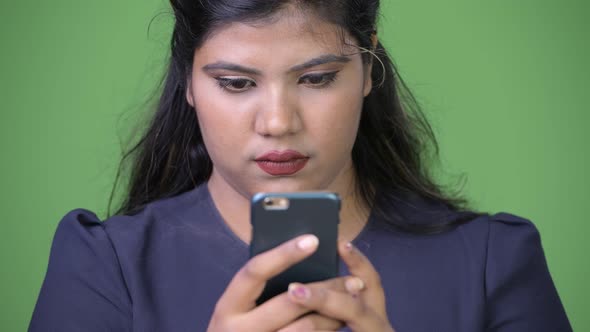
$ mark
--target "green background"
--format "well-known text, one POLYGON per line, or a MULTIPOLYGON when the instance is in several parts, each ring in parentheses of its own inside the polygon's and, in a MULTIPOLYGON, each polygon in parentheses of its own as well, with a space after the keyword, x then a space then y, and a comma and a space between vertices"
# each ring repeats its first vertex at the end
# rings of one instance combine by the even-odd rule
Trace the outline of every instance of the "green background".
MULTIPOLYGON (((590 320, 585 304, 590 293, 587 234, 590 228, 584 213, 590 197, 588 131, 590 116, 584 111, 590 84, 589 5, 583 0, 462 1, 458 0, 385 0, 379 34, 398 63, 401 71, 427 112, 440 141, 445 180, 464 172, 468 179, 465 189, 475 208, 492 212, 507 211, 532 219, 540 230, 551 272, 575 331, 590 331, 590 320)), ((130 128, 145 111, 144 105, 162 71, 172 20, 165 0, 41 1, 0 1, 0 107, 1 162, 0 325, 2 331, 25 331, 45 272, 52 237, 59 219, 68 211, 81 206, 104 216, 120 152, 120 138, 126 139, 130 128)))

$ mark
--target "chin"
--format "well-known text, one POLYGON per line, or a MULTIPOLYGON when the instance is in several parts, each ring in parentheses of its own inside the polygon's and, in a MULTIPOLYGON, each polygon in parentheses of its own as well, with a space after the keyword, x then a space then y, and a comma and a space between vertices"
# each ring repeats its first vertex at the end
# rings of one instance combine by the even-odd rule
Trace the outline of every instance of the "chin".
POLYGON ((293 177, 283 177, 281 178, 277 178, 270 181, 265 181, 261 183, 254 188, 257 192, 292 192, 311 191, 326 190, 312 183, 301 181, 293 177))

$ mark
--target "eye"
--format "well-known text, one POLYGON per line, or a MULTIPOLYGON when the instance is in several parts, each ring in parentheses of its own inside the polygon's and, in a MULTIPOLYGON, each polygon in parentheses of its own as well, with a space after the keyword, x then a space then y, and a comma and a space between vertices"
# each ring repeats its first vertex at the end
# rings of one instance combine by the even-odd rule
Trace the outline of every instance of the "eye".
POLYGON ((245 78, 236 78, 220 77, 216 79, 218 84, 220 88, 227 91, 235 93, 247 91, 252 87, 256 86, 255 82, 249 79, 245 78))
POLYGON ((299 83, 305 84, 317 88, 326 87, 335 81, 337 76, 338 72, 331 72, 327 73, 310 74, 303 76, 299 79, 299 83))

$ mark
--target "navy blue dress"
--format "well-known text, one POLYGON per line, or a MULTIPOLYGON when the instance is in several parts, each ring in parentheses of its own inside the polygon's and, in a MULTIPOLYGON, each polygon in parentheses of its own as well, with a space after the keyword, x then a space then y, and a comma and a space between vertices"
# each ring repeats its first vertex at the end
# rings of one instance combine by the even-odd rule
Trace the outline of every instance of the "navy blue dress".
MULTIPOLYGON (((102 222, 90 211, 79 209, 69 212, 59 224, 52 246, 47 272, 30 324, 29 331, 89 332, 150 331, 194 332, 205 331, 215 304, 234 274, 248 260, 248 246, 227 227, 213 203, 206 185, 202 185, 178 196, 153 202, 138 214, 131 216, 114 216, 102 222)), ((414 235, 393 230, 373 214, 364 229, 354 242, 368 257, 380 273, 386 295, 389 319, 397 332, 474 332, 481 331, 514 332, 572 331, 548 270, 537 230, 530 221, 505 213, 490 216, 482 216, 451 231, 437 235, 414 235)), ((428 211, 429 205, 413 202, 418 211, 428 211)), ((342 274, 348 273, 342 263, 342 274)))

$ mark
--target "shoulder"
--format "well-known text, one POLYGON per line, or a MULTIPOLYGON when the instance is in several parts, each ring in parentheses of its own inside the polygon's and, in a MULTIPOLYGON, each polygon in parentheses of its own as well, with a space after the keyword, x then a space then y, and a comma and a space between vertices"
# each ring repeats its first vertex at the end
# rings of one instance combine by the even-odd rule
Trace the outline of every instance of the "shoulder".
POLYGON ((435 275, 437 280, 460 280, 461 289, 481 289, 481 300, 484 304, 487 325, 490 330, 515 331, 571 331, 566 315, 554 285, 547 265, 539 231, 532 221, 524 217, 504 212, 489 214, 463 213, 449 210, 439 206, 430 206, 423 204, 414 204, 411 215, 401 208, 399 215, 412 216, 409 220, 419 222, 423 225, 434 225, 456 220, 470 214, 475 216, 444 232, 430 235, 408 234, 399 231, 394 234, 402 234, 397 243, 405 241, 407 249, 400 246, 399 251, 406 249, 404 255, 413 258, 405 264, 411 267, 419 264, 437 269, 435 275), (448 272, 447 277, 442 276, 444 271, 448 272))
MULTIPOLYGON (((456 211, 439 202, 429 201, 419 198, 398 200, 395 205, 392 213, 399 224, 412 226, 414 231, 396 231, 395 233, 411 241, 415 240, 426 245, 431 246, 441 252, 452 253, 457 257, 464 257, 481 270, 486 270, 486 265, 508 257, 512 259, 527 259, 527 255, 543 256, 539 231, 533 222, 527 218, 510 213, 502 212, 492 214, 473 211, 456 211)), ((378 227, 382 230, 388 228, 385 218, 378 218, 378 227)), ((500 263, 507 264, 507 259, 500 263)))
POLYGON ((533 278, 537 276, 530 275, 530 271, 546 271, 547 267, 540 234, 537 228, 532 221, 515 215, 503 212, 488 217, 486 223, 485 241, 486 245, 486 279, 488 283, 488 290, 492 289, 494 285, 500 286, 516 276, 521 275, 528 275, 533 278))
POLYGON ((205 211, 209 211, 213 208, 206 185, 201 185, 191 190, 175 196, 161 199, 152 202, 148 204, 138 212, 132 215, 116 215, 109 218, 102 223, 108 232, 114 231, 119 232, 137 232, 147 227, 151 227, 156 222, 163 226, 173 226, 183 224, 188 220, 192 220, 197 216, 202 215, 205 211))
MULTIPOLYGON (((517 254, 525 257, 527 253, 537 253, 542 252, 541 237, 537 228, 531 220, 508 213, 502 212, 488 217, 488 224, 487 241, 489 250, 489 254, 502 255, 510 255, 513 257, 517 254)), ((488 259, 493 258, 488 255, 488 259)))
POLYGON ((468 249, 475 250, 481 254, 478 259, 481 259, 489 281, 496 278, 491 279, 488 277, 500 277, 497 273, 517 273, 523 268, 529 268, 532 263, 537 268, 546 268, 545 257, 541 241, 541 236, 533 221, 518 215, 505 212, 500 213, 481 215, 473 220, 460 226, 456 230, 468 249))
POLYGON ((510 326, 511 330, 562 331, 572 331, 551 276, 546 260, 539 231, 532 221, 525 218, 508 213, 503 212, 484 217, 462 226, 462 231, 485 244, 484 248, 484 281, 488 320, 488 325, 494 329, 500 326, 506 327, 510 326))
POLYGON ((216 212, 208 196, 208 192, 203 185, 192 190, 173 197, 158 200, 150 203, 137 213, 132 215, 116 215, 101 221, 94 212, 83 209, 76 209, 67 213, 60 222, 54 240, 54 247, 67 247, 94 246, 97 251, 105 252, 112 251, 124 265, 126 258, 136 257, 145 254, 144 249, 158 244, 167 243, 171 236, 188 229, 201 228, 207 228, 206 223, 202 221, 211 219, 210 215, 216 212))
MULTIPOLYGON (((57 280, 65 280, 72 278, 83 280, 91 279, 112 280, 121 278, 118 257, 112 241, 99 217, 94 212, 84 209, 74 209, 65 214, 58 224, 52 241, 47 274, 47 278, 53 278, 57 280)), ((111 281, 110 285, 118 284, 111 281)))
POLYGON ((56 240, 62 237, 70 238, 74 237, 85 238, 108 238, 108 234, 112 232, 125 232, 129 233, 138 232, 142 232, 143 229, 151 227, 155 222, 170 226, 183 223, 190 219, 194 219, 196 213, 207 211, 211 210, 210 202, 207 198, 208 192, 201 186, 176 196, 155 201, 148 204, 136 214, 130 215, 115 215, 110 217, 105 220, 101 220, 94 212, 89 210, 80 208, 71 210, 64 215, 58 225, 56 233, 56 240))
POLYGON ((401 194, 395 193, 389 197, 387 207, 379 212, 386 217, 375 217, 378 225, 387 228, 387 224, 395 226, 399 225, 401 230, 407 228, 409 232, 420 234, 438 234, 452 236, 460 235, 485 246, 489 242, 504 241, 508 239, 515 239, 539 236, 537 229, 531 220, 511 213, 501 212, 493 214, 468 210, 459 211, 442 202, 424 198, 412 193, 401 194))
POLYGON ((462 243, 462 248, 471 258, 476 260, 476 264, 489 273, 491 269, 502 268, 514 268, 519 261, 528 260, 531 256, 544 257, 543 253, 539 231, 532 221, 521 216, 505 212, 501 212, 493 214, 480 214, 450 231, 448 236, 462 243))
POLYGON ((458 227, 457 231, 479 242, 487 244, 486 246, 492 245, 497 246, 499 245, 504 248, 511 247, 507 244, 515 244, 523 242, 538 241, 540 236, 537 228, 531 220, 517 215, 505 212, 501 212, 493 214, 482 214, 470 221, 458 227))
POLYGON ((30 331, 56 330, 68 326, 68 330, 85 330, 83 326, 96 326, 102 330, 114 330, 113 326, 127 326, 131 315, 131 301, 126 283, 122 275, 117 255, 110 239, 98 217, 93 212, 82 209, 76 209, 67 213, 60 221, 54 236, 47 269, 30 325, 30 331), (93 313, 102 312, 102 316, 93 313))
POLYGON ((94 212, 84 209, 74 209, 65 214, 59 223, 56 230, 52 244, 51 255, 58 257, 68 257, 65 261, 75 258, 83 252, 90 250, 94 252, 105 252, 105 250, 96 250, 100 248, 108 249, 112 247, 110 240, 100 220, 94 212))
POLYGON ((487 230, 486 235, 484 283, 489 328, 495 330, 501 326, 516 331, 530 330, 541 331, 572 331, 552 278, 546 260, 539 231, 535 225, 530 220, 507 213, 498 213, 480 221, 487 230))

